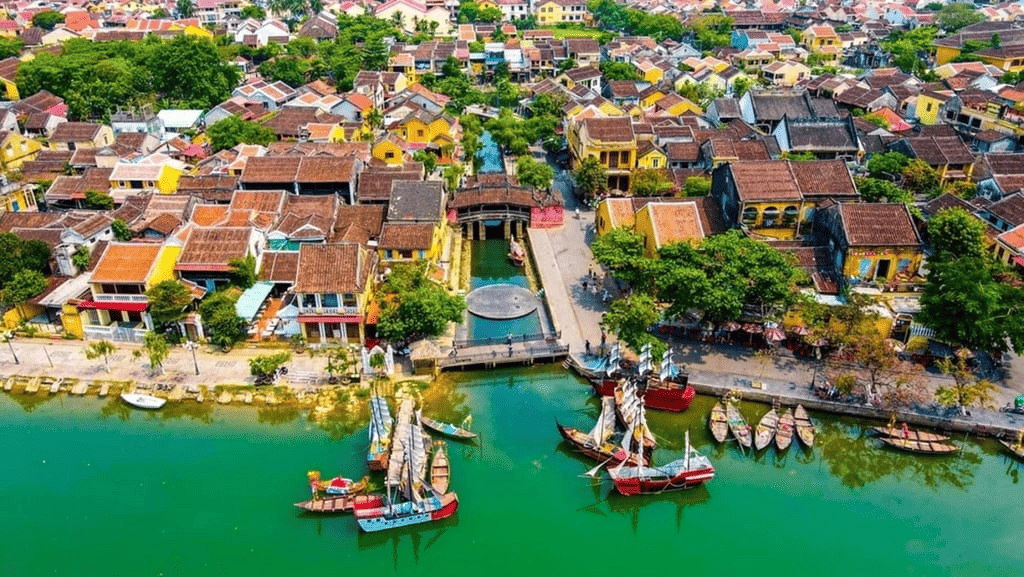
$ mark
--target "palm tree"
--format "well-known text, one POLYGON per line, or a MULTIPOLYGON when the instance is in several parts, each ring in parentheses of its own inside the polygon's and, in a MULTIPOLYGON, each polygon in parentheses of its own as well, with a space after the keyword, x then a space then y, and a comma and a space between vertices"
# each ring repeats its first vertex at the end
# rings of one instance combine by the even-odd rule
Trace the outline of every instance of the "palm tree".
POLYGON ((116 351, 115 345, 109 341, 105 340, 100 340, 92 343, 84 349, 85 356, 90 360, 93 360, 102 356, 104 362, 105 370, 108 374, 110 371, 108 357, 116 351))

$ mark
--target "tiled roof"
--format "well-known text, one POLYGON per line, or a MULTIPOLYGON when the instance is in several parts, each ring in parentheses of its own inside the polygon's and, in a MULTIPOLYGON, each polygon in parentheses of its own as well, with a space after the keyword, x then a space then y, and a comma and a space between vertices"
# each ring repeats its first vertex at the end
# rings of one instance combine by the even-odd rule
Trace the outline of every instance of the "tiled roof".
POLYGON ((388 221, 417 221, 436 222, 443 216, 444 204, 444 193, 441 181, 393 181, 387 216, 388 221))
POLYGON ((342 243, 338 244, 303 244, 300 249, 297 278, 293 290, 297 293, 329 293, 352 294, 359 293, 364 289, 374 262, 375 254, 364 249, 356 243, 342 243))
POLYGON ((58 125, 50 138, 51 142, 91 142, 96 138, 103 125, 93 123, 79 122, 67 122, 58 125))
POLYGON ((240 182, 248 184, 263 183, 294 183, 302 157, 298 156, 264 156, 249 158, 242 173, 240 182))
POLYGON ((1005 197, 986 208, 986 210, 1014 227, 1024 224, 1024 195, 1017 193, 1005 197))
POLYGON ((281 191, 266 191, 238 190, 233 193, 230 205, 231 211, 238 211, 249 210, 264 213, 272 213, 276 215, 283 207, 287 196, 285 192, 281 191))
POLYGON ((261 280, 274 282, 291 284, 295 282, 297 274, 299 258, 299 251, 266 251, 263 256, 262 265, 259 276, 261 280))
POLYGON ((826 196, 831 197, 858 197, 858 192, 846 164, 841 160, 819 160, 814 161, 790 162, 790 168, 802 193, 806 197, 826 196))
POLYGON ((179 257, 176 270, 221 271, 231 270, 228 263, 232 259, 245 257, 248 252, 249 239, 252 233, 250 228, 244 227, 213 227, 209 228, 195 227, 192 231, 179 257))
POLYGON ((368 168, 361 173, 358 178, 357 196, 361 202, 385 202, 390 198, 392 182, 398 180, 416 181, 422 179, 423 172, 422 165, 418 163, 408 163, 402 167, 397 167, 393 169, 385 168, 368 168))
POLYGON ((802 200, 802 194, 794 176, 789 167, 789 163, 785 161, 740 161, 729 164, 739 197, 743 201, 764 201, 802 200))
POLYGON ((974 157, 970 150, 958 136, 946 137, 932 137, 917 137, 907 138, 906 141, 916 157, 934 166, 939 166, 947 164, 969 164, 974 161, 974 157))
POLYGON ((909 211, 905 205, 900 203, 840 203, 839 208, 846 240, 850 246, 920 246, 920 239, 909 211))
POLYGON ((91 279, 93 283, 144 283, 162 247, 158 244, 150 243, 115 243, 110 243, 104 255, 95 268, 91 279))
POLYGON ((430 248, 433 236, 433 225, 426 223, 406 223, 400 222, 396 223, 386 222, 383 227, 379 244, 380 248, 385 249, 408 250, 426 250, 430 248))
POLYGON ((971 204, 958 196, 951 193, 945 193, 928 202, 922 207, 923 213, 933 216, 944 210, 952 208, 960 208, 972 213, 975 209, 971 204))
POLYGON ((337 207, 336 214, 331 236, 330 242, 350 241, 365 244, 369 240, 379 238, 385 217, 386 209, 385 205, 342 205, 337 207))
POLYGON ((634 138, 631 119, 627 117, 611 117, 607 118, 588 118, 583 121, 584 126, 590 138, 604 142, 632 142, 634 138))
POLYGON ((672 243, 691 240, 701 240, 704 236, 699 214, 695 203, 689 202, 676 202, 672 203, 650 203, 645 207, 649 212, 654 229, 658 246, 662 247, 672 243))

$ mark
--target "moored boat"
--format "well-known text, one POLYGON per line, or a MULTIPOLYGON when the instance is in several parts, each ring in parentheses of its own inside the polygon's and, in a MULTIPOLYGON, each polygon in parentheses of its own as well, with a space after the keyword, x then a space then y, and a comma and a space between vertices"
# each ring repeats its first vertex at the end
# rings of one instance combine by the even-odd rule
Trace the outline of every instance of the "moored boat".
POLYGON ((925 432, 909 428, 904 422, 901 427, 889 426, 891 427, 872 427, 871 429, 882 436, 887 437, 906 439, 914 441, 935 442, 945 442, 950 440, 949 436, 925 432))
POLYGON ((476 438, 477 434, 470 431, 462 427, 439 421, 426 417, 421 417, 421 421, 425 427, 440 434, 459 440, 468 440, 476 438))
POLYGON ((754 445, 755 449, 759 451, 770 445, 778 427, 778 416, 776 410, 773 408, 761 418, 755 428, 754 445))
POLYGON ((638 463, 636 456, 630 454, 612 440, 615 433, 615 415, 614 400, 610 397, 602 397, 602 410, 593 429, 587 433, 571 427, 564 426, 556 421, 556 425, 563 439, 578 452, 592 459, 616 465, 624 461, 632 465, 648 465, 647 455, 642 455, 638 463))
POLYGON ((652 432, 646 426, 645 406, 638 396, 636 386, 630 381, 624 381, 615 391, 614 401, 616 414, 627 430, 637 423, 643 422, 644 426, 637 430, 642 434, 644 454, 649 458, 656 445, 656 440, 652 432))
POLYGON ((386 400, 383 396, 373 395, 370 400, 371 417, 369 427, 369 447, 367 455, 368 468, 373 471, 387 471, 390 452, 390 438, 393 427, 393 420, 386 400))
POLYGON ((1002 439, 998 439, 999 443, 1003 446, 1019 459, 1024 460, 1024 446, 1019 441, 1015 442, 1007 441, 1002 439))
POLYGON ((716 442, 720 443, 724 442, 728 433, 729 429, 728 419, 726 414, 726 410, 721 400, 713 406, 709 420, 709 425, 712 435, 716 442))
POLYGON ((642 467, 619 465, 608 470, 618 492, 623 495, 631 496, 692 488, 713 479, 715 470, 709 459, 693 449, 689 442, 689 430, 685 438, 685 457, 667 464, 655 467, 642 467))
MULTIPOLYGON (((688 410, 696 394, 695 389, 688 384, 688 375, 680 371, 673 359, 671 350, 666 351, 661 360, 661 368, 658 374, 649 374, 652 369, 649 346, 644 346, 637 368, 637 393, 647 408, 677 412, 688 410)), ((606 376, 589 379, 597 395, 605 396, 614 395, 615 389, 621 384, 621 380, 606 376)))
POLYGON ((125 402, 134 407, 149 410, 153 410, 161 408, 166 402, 166 400, 154 396, 137 393, 121 393, 120 398, 125 402))
POLYGON ((312 495, 310 500, 298 503, 294 505, 310 512, 319 513, 335 513, 351 511, 355 496, 365 491, 369 477, 365 477, 358 482, 339 476, 326 481, 321 480, 319 471, 311 470, 307 474, 312 495))
POLYGON ((445 447, 443 443, 439 443, 436 447, 433 458, 431 462, 431 485, 439 492, 443 494, 448 492, 450 480, 450 466, 445 447))
POLYGON ((336 495, 334 496, 322 497, 318 499, 312 499, 294 504, 295 506, 312 513, 327 514, 343 513, 352 511, 354 501, 357 495, 336 495))
POLYGON ((726 404, 726 412, 728 424, 730 430, 741 446, 749 448, 752 444, 752 440, 751 429, 736 406, 731 402, 726 404))
POLYGON ((775 437, 776 446, 779 451, 784 451, 790 446, 793 438, 795 427, 795 421, 792 409, 787 408, 783 414, 779 419, 778 426, 775 437))
POLYGON ((797 435, 800 441, 807 447, 813 447, 815 439, 815 429, 813 424, 810 419, 808 414, 802 405, 797 405, 794 414, 794 419, 797 435))
POLYGON ((885 444, 894 448, 910 452, 926 454, 950 454, 957 451, 957 447, 947 443, 923 441, 914 441, 902 438, 886 437, 879 437, 879 440, 885 444))
POLYGON ((516 241, 514 237, 510 237, 510 251, 508 255, 511 262, 516 266, 523 266, 525 261, 526 255, 525 251, 521 244, 516 241))

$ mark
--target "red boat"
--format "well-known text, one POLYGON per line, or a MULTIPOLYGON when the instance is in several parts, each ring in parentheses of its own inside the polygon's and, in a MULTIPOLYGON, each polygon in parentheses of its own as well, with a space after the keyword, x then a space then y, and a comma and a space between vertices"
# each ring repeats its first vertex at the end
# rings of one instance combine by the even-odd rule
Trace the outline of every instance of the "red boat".
POLYGON ((708 458, 700 454, 689 445, 689 436, 687 431, 686 442, 686 457, 658 467, 640 467, 622 466, 609 468, 608 471, 619 493, 628 496, 660 493, 665 491, 680 490, 691 488, 713 479, 715 471, 713 466, 708 458))
MULTIPOLYGON (((671 381, 664 381, 654 376, 650 376, 646 382, 646 387, 639 390, 639 395, 643 400, 646 407, 654 409, 681 412, 689 408, 695 396, 695 389, 686 383, 686 377, 681 375, 682 383, 671 381)), ((611 379, 603 379, 599 380, 592 380, 591 384, 597 394, 604 396, 612 396, 619 381, 611 379)))
POLYGON ((440 520, 451 516, 458 510, 459 502, 456 493, 453 492, 414 502, 391 502, 383 495, 359 495, 355 499, 353 507, 355 517, 360 528, 366 532, 374 532, 440 520))

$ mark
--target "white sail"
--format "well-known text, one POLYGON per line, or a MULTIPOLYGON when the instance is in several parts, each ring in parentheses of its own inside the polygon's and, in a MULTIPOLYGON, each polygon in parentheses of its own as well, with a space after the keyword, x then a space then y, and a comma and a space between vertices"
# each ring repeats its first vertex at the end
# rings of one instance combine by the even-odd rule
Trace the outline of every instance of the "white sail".
POLYGON ((641 358, 639 365, 638 363, 637 371, 639 375, 644 375, 648 373, 652 372, 653 368, 650 358, 641 358))
POLYGON ((589 433, 589 437, 593 439, 596 445, 601 445, 614 433, 614 399, 610 397, 602 397, 602 409, 597 419, 597 422, 594 427, 589 433))
POLYGON ((403 467, 406 461, 406 446, 410 439, 409 435, 414 405, 412 399, 404 399, 400 406, 392 438, 391 452, 386 481, 389 486, 397 486, 401 483, 404 474, 403 467))
POLYGON ((661 362, 659 376, 662 381, 668 380, 677 376, 678 372, 675 365, 671 349, 668 349, 663 356, 661 362))

